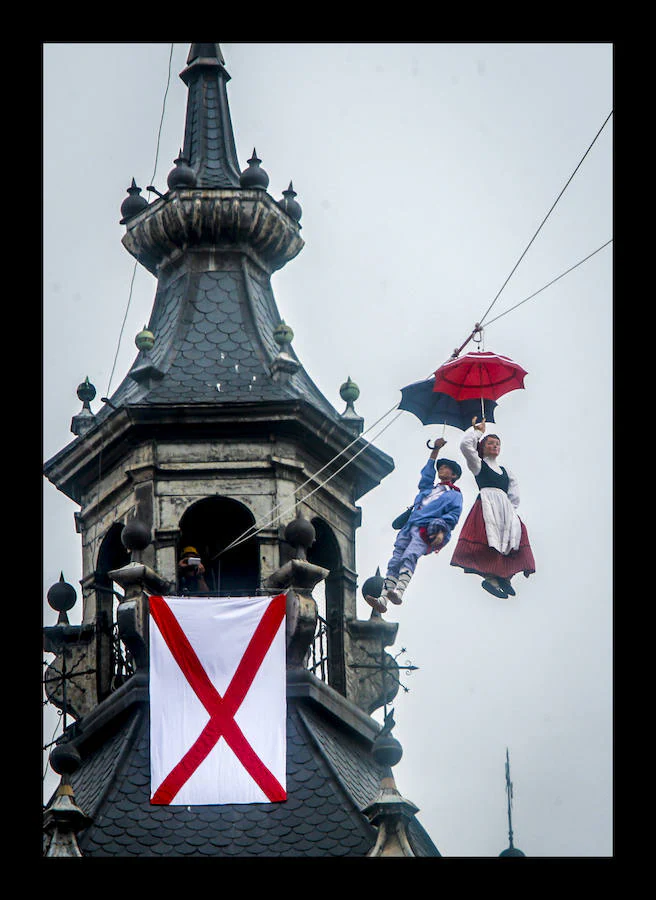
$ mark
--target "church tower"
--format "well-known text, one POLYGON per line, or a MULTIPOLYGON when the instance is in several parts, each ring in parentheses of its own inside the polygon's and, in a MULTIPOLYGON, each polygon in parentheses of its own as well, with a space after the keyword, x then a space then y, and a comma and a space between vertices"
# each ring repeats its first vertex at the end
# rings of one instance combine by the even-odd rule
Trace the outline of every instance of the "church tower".
POLYGON ((395 660, 383 649, 394 643, 397 627, 374 613, 365 621, 356 616, 355 534, 361 520, 357 501, 394 469, 392 459, 362 438, 363 422, 353 408, 359 392, 349 377, 340 390, 347 408, 340 414, 315 386, 293 347, 293 330, 279 317, 270 277, 303 250, 301 211, 292 183, 278 201, 267 192, 269 180, 255 149, 243 170, 238 161, 227 96, 229 75, 218 43, 192 43, 181 78, 189 90, 183 141, 167 180, 167 190, 149 203, 133 180, 121 207, 124 248, 158 280, 150 319, 136 340, 138 353, 124 380, 94 416, 89 405, 96 392, 87 379, 77 391, 84 407, 71 423, 76 438, 45 464, 45 477, 81 507, 75 517, 83 548, 82 624, 71 627, 66 616, 70 594, 65 584, 53 585, 48 598, 61 615, 57 625, 45 628, 45 649, 56 656, 45 673, 46 696, 63 711, 68 725, 51 759, 63 782, 46 810, 46 854, 87 856, 440 855, 415 817, 416 808, 398 794, 390 769, 399 758, 388 724, 382 729, 370 715, 396 695, 395 660), (185 594, 177 561, 192 546, 205 567, 205 591, 212 596, 287 593, 288 800, 280 804, 192 807, 151 807, 148 800, 148 597, 158 594, 185 594))

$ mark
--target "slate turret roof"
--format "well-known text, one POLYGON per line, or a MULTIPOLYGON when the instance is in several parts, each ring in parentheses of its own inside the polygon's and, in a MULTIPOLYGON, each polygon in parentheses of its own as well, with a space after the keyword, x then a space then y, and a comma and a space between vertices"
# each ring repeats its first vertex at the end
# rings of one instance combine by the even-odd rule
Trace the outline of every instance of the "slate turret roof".
POLYGON ((126 224, 125 247, 158 277, 158 287, 148 328, 156 340, 151 350, 141 351, 123 383, 110 399, 115 406, 136 403, 158 404, 247 403, 300 399, 309 402, 324 415, 339 421, 339 414, 316 387, 289 345, 283 348, 288 361, 288 378, 273 378, 272 366, 282 350, 273 333, 282 322, 270 283, 271 270, 282 266, 303 248, 299 225, 261 188, 242 188, 226 88, 229 77, 219 43, 192 43, 181 77, 188 89, 183 155, 193 173, 194 183, 173 188, 126 224))
MULTIPOLYGON (((365 857, 375 844, 377 832, 362 811, 377 795, 381 781, 391 770, 376 764, 370 752, 375 732, 368 723, 375 724, 307 671, 288 685, 287 742, 287 800, 280 803, 233 804, 205 806, 152 806, 149 801, 149 733, 146 677, 134 676, 84 723, 84 729, 75 741, 82 755, 82 767, 70 777, 77 803, 94 822, 77 836, 83 857, 365 857)), ((441 856, 416 818, 410 822, 409 835, 417 856, 441 856)))
MULTIPOLYGON (((271 367, 280 350, 272 334, 281 321, 270 284, 244 261, 219 271, 185 275, 159 289, 149 327, 157 338, 152 350, 140 353, 127 376, 110 399, 115 406, 134 404, 185 404, 260 403, 264 401, 304 400, 335 421, 340 419, 339 414, 323 395, 300 364, 288 379, 275 381, 271 375, 271 367), (149 372, 157 373, 150 381, 149 372)), ((290 347, 287 354, 299 361, 290 347)))

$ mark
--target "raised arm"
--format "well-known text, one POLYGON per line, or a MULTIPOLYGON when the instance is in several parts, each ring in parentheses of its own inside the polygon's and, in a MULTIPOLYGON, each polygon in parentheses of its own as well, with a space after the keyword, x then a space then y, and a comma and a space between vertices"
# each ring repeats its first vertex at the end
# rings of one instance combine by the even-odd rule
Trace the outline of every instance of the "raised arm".
POLYGON ((434 486, 436 471, 436 461, 440 450, 447 442, 444 438, 438 438, 435 441, 428 461, 421 470, 418 488, 420 491, 428 489, 434 486))
POLYGON ((434 486, 436 471, 435 464, 435 460, 432 456, 424 466, 421 471, 418 485, 418 489, 421 491, 431 488, 434 486))
POLYGON ((481 469, 482 463, 477 451, 478 440, 480 436, 481 431, 472 426, 465 431, 460 444, 460 449, 466 461, 468 467, 474 476, 478 475, 481 469))

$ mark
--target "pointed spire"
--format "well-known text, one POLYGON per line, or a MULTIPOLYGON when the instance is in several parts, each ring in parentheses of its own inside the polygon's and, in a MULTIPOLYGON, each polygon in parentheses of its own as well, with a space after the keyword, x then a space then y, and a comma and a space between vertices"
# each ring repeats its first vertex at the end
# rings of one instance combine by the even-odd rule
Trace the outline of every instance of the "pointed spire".
POLYGON ((372 755, 383 772, 378 793, 374 800, 362 810, 372 825, 378 829, 377 842, 367 855, 371 857, 412 857, 416 855, 409 833, 409 826, 419 808, 401 795, 397 788, 391 768, 399 762, 402 756, 402 749, 400 744, 391 734, 394 725, 393 710, 385 715, 384 725, 374 742, 372 748, 372 755))
POLYGON ((240 187, 240 173, 229 109, 226 86, 230 78, 218 43, 192 43, 187 60, 187 67, 180 73, 180 77, 188 87, 188 93, 183 156, 196 175, 196 188, 223 188, 240 187))
POLYGON ((196 58, 208 58, 217 59, 222 65, 226 65, 222 54, 219 43, 192 43, 190 49, 187 59, 187 65, 190 65, 196 58))
POLYGON ((81 761, 79 753, 71 743, 65 743, 56 747, 50 755, 50 764, 54 772, 61 775, 61 781, 53 799, 44 814, 44 831, 47 837, 45 857, 69 858, 82 856, 77 839, 77 833, 90 825, 92 821, 76 803, 70 776, 80 767, 81 761))
POLYGON ((513 785, 510 779, 510 773, 509 752, 507 747, 506 749, 505 777, 506 779, 507 809, 509 833, 509 847, 500 854, 500 857, 525 857, 524 853, 513 845, 513 839, 512 820, 511 813, 513 797, 513 785))

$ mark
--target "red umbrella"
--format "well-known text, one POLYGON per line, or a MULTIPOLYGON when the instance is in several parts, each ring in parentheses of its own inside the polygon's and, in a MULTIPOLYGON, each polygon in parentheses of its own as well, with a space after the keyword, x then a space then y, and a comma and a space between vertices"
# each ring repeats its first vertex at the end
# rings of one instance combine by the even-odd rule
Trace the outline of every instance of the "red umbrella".
POLYGON ((436 370, 433 390, 447 394, 459 401, 476 398, 496 400, 506 393, 516 389, 524 388, 524 378, 527 373, 521 366, 508 357, 488 351, 474 351, 446 363, 436 370))

